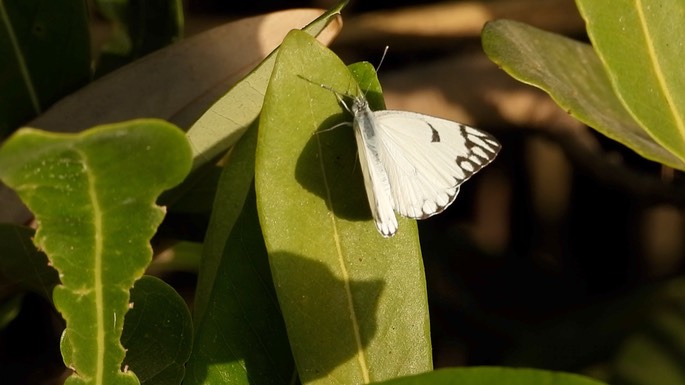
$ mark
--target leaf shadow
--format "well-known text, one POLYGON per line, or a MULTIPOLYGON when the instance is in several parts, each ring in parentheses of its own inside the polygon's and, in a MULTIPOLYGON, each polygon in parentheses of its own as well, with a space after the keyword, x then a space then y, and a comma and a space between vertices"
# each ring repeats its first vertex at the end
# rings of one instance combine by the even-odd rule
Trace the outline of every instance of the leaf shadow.
POLYGON ((377 328, 375 320, 377 305, 385 284, 379 280, 345 282, 337 278, 323 263, 289 252, 276 252, 268 257, 257 216, 255 198, 252 192, 227 242, 217 272, 217 277, 207 313, 197 326, 193 357, 189 363, 186 383, 193 384, 207 383, 221 377, 245 378, 249 384, 291 384, 295 370, 293 354, 298 357, 299 375, 303 383, 325 376, 358 352, 355 346, 348 312, 342 309, 349 309, 345 287, 349 287, 357 314, 373 318, 360 321, 360 340, 363 348, 372 340, 377 328), (281 294, 277 299, 274 278, 281 294))
POLYGON ((285 252, 276 252, 271 256, 276 278, 281 288, 279 299, 282 310, 292 315, 285 318, 291 345, 298 366, 300 379, 305 383, 327 376, 336 368, 364 350, 375 336, 377 329, 376 314, 379 299, 386 284, 380 279, 368 280, 343 280, 336 277, 327 266, 322 263, 296 254, 285 252), (279 271, 284 271, 289 275, 278 279, 279 271), (318 351, 322 354, 312 354, 318 351), (350 309, 354 309, 353 315, 350 309), (355 336, 357 329, 359 334, 355 336))
MULTIPOLYGON (((324 200, 329 210, 340 218, 356 221, 363 221, 372 218, 365 190, 363 177, 358 159, 358 150, 352 125, 353 118, 350 113, 344 112, 339 114, 332 115, 323 121, 313 133, 303 149, 297 161, 295 179, 306 189, 324 200), (342 124, 346 122, 351 124, 342 124)), ((370 101, 382 100, 381 94, 376 92, 368 92, 367 96, 370 101)))

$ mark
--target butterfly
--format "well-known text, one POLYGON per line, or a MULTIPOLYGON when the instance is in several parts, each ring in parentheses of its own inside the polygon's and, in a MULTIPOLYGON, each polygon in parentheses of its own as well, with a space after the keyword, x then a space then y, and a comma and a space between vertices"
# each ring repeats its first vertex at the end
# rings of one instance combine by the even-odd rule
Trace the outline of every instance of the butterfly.
POLYGON ((398 224, 395 212, 405 217, 416 219, 424 219, 442 212, 454 201, 460 190, 460 185, 477 172, 494 160, 501 148, 499 142, 490 134, 469 126, 444 119, 413 112, 390 110, 372 111, 364 95, 353 97, 351 107, 347 106, 340 94, 334 91, 339 102, 354 115, 353 125, 366 192, 372 215, 377 229, 383 237, 391 237, 397 232, 398 224))

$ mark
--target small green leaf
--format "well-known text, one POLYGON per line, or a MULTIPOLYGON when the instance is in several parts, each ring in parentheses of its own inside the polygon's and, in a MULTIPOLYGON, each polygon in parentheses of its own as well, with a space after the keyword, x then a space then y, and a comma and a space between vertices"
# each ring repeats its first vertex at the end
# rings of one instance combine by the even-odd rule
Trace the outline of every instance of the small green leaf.
POLYGON ((190 355, 192 347, 192 322, 190 312, 182 297, 170 286, 160 279, 150 276, 143 276, 135 285, 131 292, 132 309, 126 314, 121 342, 126 349, 125 365, 136 374, 142 385, 165 385, 180 384, 183 379, 185 370, 184 365, 190 355))
POLYGON ((644 157, 685 171, 685 163, 654 140, 632 117, 625 108, 613 89, 602 64, 590 45, 578 42, 559 35, 543 31, 519 22, 507 20, 497 20, 486 24, 482 33, 483 48, 491 60, 500 66, 513 77, 523 82, 540 88, 549 94, 559 105, 573 116, 610 138, 625 145, 644 157))
POLYGON ((152 259, 149 241, 165 212, 153 203, 162 191, 179 183, 188 172, 191 164, 191 151, 183 133, 175 126, 159 120, 136 120, 122 123, 97 127, 79 134, 55 134, 28 128, 20 129, 0 149, 0 179, 16 191, 35 216, 39 224, 34 243, 47 254, 51 263, 59 272, 62 285, 55 287, 53 301, 67 323, 61 346, 65 363, 76 372, 67 380, 66 384, 136 384, 138 379, 130 372, 121 372, 120 367, 125 353, 119 341, 125 315, 128 309, 129 290, 152 259))
POLYGON ((90 42, 86 6, 84 0, 58 0, 52 1, 30 0, 0 1, 0 72, 0 137, 6 136, 20 125, 43 111, 58 99, 86 83, 90 76, 90 42))
MULTIPOLYGON (((350 127, 340 127, 330 131, 317 133, 351 118, 338 102, 333 92, 319 86, 323 84, 342 93, 356 95, 359 89, 357 81, 338 57, 302 31, 291 31, 281 46, 265 98, 259 129, 255 179, 259 214, 278 297, 301 381, 308 384, 339 383, 364 383, 430 370, 432 366, 425 281, 415 221, 400 219, 399 233, 391 239, 385 239, 377 232, 371 219, 360 170, 357 162, 354 135, 350 127)), ((379 87, 375 78, 368 95, 373 107, 378 108, 379 87)), ((367 64, 364 72, 356 68, 360 79, 374 73, 373 68, 367 64)))
POLYGON ((612 83, 619 97, 635 119, 646 129, 655 140, 682 160, 685 160, 685 73, 682 66, 682 60, 685 55, 685 46, 680 42, 685 33, 685 3, 680 0, 666 0, 657 2, 642 0, 618 0, 609 2, 590 0, 576 0, 581 14, 586 21, 588 34, 594 47, 605 66, 612 83))
POLYGON ((496 384, 517 385, 607 385, 602 382, 579 375, 559 372, 555 372, 533 369, 520 369, 497 367, 472 367, 470 368, 457 368, 443 369, 417 375, 381 382, 376 385, 492 385, 496 384))
POLYGON ((196 294, 195 309, 196 339, 193 354, 188 364, 188 374, 184 383, 191 384, 217 383, 229 378, 236 384, 267 384, 290 383, 294 369, 283 323, 273 289, 266 252, 257 219, 254 192, 250 192, 254 173, 254 160, 257 137, 257 130, 255 125, 244 134, 232 150, 219 182, 211 218, 206 237, 196 294))
MULTIPOLYGON (((274 66, 276 49, 265 59, 247 76, 238 83, 199 118, 188 131, 188 138, 192 144, 194 155, 193 170, 210 161, 233 145, 245 131, 258 117, 262 109, 264 94, 274 66)), ((347 4, 348 0, 343 0, 302 29, 315 37, 340 13, 343 7, 347 4)))

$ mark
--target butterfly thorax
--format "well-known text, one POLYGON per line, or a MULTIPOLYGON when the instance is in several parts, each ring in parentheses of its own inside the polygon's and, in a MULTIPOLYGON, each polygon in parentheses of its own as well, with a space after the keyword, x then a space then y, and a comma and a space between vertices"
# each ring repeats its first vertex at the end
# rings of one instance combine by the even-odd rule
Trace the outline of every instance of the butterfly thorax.
POLYGON ((354 124, 363 136, 367 145, 371 147, 375 154, 378 143, 377 135, 379 134, 376 120, 371 109, 369 108, 368 103, 362 96, 354 99, 351 109, 355 117, 354 124))

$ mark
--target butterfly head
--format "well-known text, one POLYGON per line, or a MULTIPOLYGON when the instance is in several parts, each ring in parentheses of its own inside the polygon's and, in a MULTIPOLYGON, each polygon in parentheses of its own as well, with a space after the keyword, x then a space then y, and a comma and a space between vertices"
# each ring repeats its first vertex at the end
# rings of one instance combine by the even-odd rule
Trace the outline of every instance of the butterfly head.
POLYGON ((350 111, 352 112, 350 113, 356 114, 369 108, 368 102, 364 95, 360 94, 359 96, 353 97, 353 99, 350 111))

